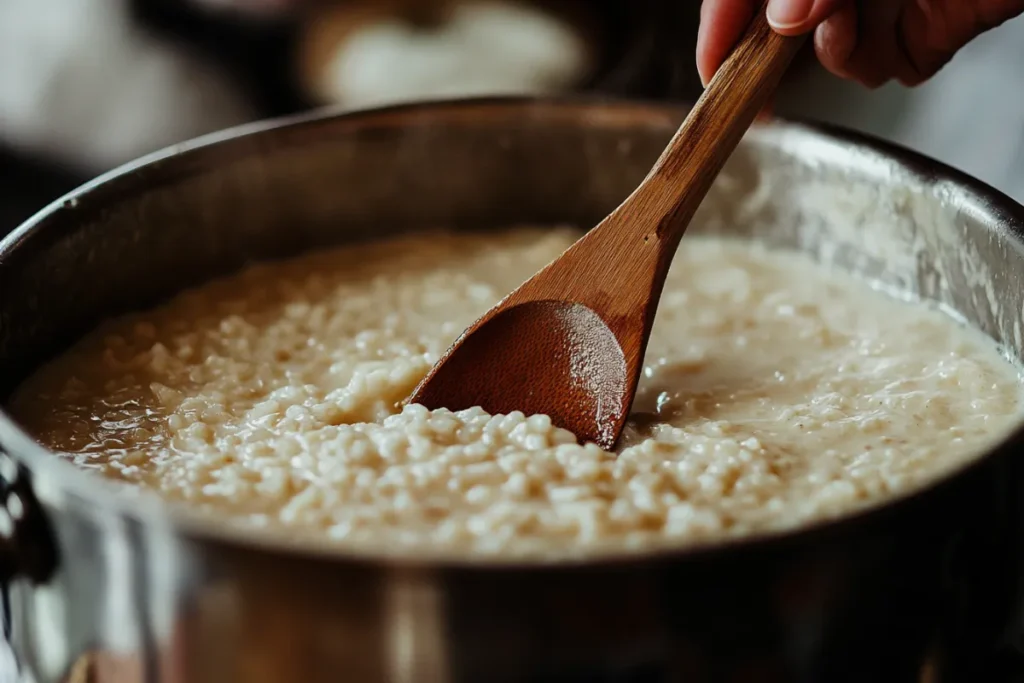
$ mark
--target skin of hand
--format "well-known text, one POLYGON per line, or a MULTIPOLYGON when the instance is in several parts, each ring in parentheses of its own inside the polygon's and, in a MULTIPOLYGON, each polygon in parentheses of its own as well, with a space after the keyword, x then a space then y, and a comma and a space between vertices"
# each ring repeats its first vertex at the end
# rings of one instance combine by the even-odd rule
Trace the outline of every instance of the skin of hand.
MULTIPOLYGON (((1024 12, 1024 0, 770 0, 767 10, 768 21, 782 35, 798 35, 814 31, 814 50, 823 66, 840 77, 857 81, 870 88, 876 88, 894 79, 905 85, 918 85, 938 72, 964 45, 977 36, 1024 12)), ((705 86, 738 40, 761 4, 760 0, 703 0, 696 63, 705 86)))

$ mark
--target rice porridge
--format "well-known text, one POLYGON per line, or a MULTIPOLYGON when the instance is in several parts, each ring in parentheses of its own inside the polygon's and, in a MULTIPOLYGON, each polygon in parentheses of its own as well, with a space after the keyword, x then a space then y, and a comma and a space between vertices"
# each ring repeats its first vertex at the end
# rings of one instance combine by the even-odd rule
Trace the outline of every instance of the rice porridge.
POLYGON ((454 236, 441 233, 315 253, 283 263, 261 265, 183 294, 156 310, 111 321, 27 381, 12 400, 11 411, 38 440, 78 465, 240 525, 281 528, 334 543, 517 554, 690 543, 791 527, 843 513, 908 490, 969 459, 1015 424, 1021 411, 1021 378, 990 341, 931 308, 897 301, 847 276, 829 273, 802 256, 708 238, 685 238, 664 292, 637 398, 617 455, 583 444, 541 415, 490 416, 478 409, 454 413, 400 404, 458 334, 489 307, 570 245, 577 232, 524 228, 496 235, 454 236))

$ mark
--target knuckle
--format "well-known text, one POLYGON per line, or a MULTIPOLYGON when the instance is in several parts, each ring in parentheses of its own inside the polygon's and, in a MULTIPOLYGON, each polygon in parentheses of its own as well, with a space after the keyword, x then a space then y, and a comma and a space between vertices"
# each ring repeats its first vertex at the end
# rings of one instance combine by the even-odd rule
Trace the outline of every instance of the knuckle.
POLYGON ((906 87, 916 87, 928 80, 928 77, 915 73, 900 76, 897 80, 902 85, 906 87))
POLYGON ((886 84, 891 78, 891 76, 874 73, 870 73, 868 74, 861 74, 856 76, 856 81, 869 90, 876 90, 886 84))

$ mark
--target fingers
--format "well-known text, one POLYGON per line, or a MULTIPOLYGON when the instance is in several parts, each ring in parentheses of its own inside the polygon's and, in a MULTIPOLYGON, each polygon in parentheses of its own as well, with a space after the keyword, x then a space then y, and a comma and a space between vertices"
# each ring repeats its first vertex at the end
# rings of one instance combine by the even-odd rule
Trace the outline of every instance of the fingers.
POLYGON ((947 2, 928 3, 916 2, 908 4, 903 13, 896 33, 902 48, 913 68, 911 73, 899 79, 906 85, 916 85, 936 74, 960 49, 977 36, 1019 15, 1024 13, 1024 0, 977 0, 973 2, 947 2))
POLYGON ((827 19, 843 6, 852 4, 846 0, 770 0, 767 9, 767 17, 769 22, 775 30, 784 35, 799 35, 810 31, 827 19))
POLYGON ((994 28, 1009 20, 1024 14, 1024 0, 983 0, 978 3, 981 22, 988 28, 994 28))
POLYGON ((950 18, 943 13, 936 13, 930 6, 913 3, 902 14, 895 32, 910 65, 909 73, 899 79, 904 85, 911 86, 920 84, 938 72, 952 57, 954 53, 973 36, 954 39, 953 32, 958 32, 955 24, 950 23, 950 18))
MULTIPOLYGON (((697 46, 697 64, 702 83, 706 86, 739 39, 753 18, 754 13, 761 4, 758 0, 703 0, 701 7, 701 22, 697 46)), ((810 31, 841 7, 850 4, 853 0, 770 0, 767 11, 768 20, 776 31, 785 35, 798 35, 810 31)))
MULTIPOLYGON (((895 78, 906 85, 916 85, 931 77, 948 62, 957 51, 976 36, 1024 12, 1024 0, 769 0, 766 16, 774 29, 783 35, 798 35, 814 29, 815 50, 820 61, 828 70, 841 77, 856 80, 869 87, 877 87, 895 78)), ((758 0, 704 0, 701 9, 702 18, 698 44, 698 68, 705 86, 728 55, 761 4, 758 0)))
POLYGON ((697 44, 697 64, 702 83, 706 86, 751 21, 757 4, 757 0, 703 0, 701 7, 701 18, 697 44))
POLYGON ((849 79, 853 78, 847 67, 857 45, 858 29, 858 18, 856 4, 846 3, 820 25, 815 31, 814 44, 816 54, 821 64, 828 70, 839 77, 849 79))
MULTIPOLYGON (((752 20, 756 9, 760 4, 760 0, 703 0, 701 7, 701 18, 697 46, 697 64, 702 83, 706 87, 752 20)), ((763 121, 772 118, 773 103, 769 102, 759 114, 758 119, 763 121)))
POLYGON ((893 79, 909 86, 917 85, 933 76, 965 45, 980 34, 1024 12, 1024 0, 908 0, 901 2, 890 0, 862 0, 842 7, 815 31, 815 48, 820 61, 829 70, 842 77, 856 80, 869 87, 877 87, 893 79))
POLYGON ((877 88, 893 78, 904 80, 915 78, 917 73, 916 67, 905 49, 899 30, 905 3, 892 1, 880 2, 869 0, 855 4, 855 14, 848 8, 824 29, 816 45, 816 49, 820 48, 819 57, 824 63, 823 54, 829 61, 828 68, 842 76, 856 80, 870 88, 877 88))

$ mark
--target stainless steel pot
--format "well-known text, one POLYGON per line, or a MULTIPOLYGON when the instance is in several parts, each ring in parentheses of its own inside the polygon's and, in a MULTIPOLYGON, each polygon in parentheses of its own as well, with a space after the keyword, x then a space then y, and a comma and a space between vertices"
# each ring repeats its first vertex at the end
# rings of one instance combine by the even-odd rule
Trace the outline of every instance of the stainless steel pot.
MULTIPOLYGON (((375 681, 976 681, 1011 663, 1021 591, 1021 433, 926 490, 799 532, 674 552, 541 565, 335 552, 298 541, 233 531, 146 498, 128 498, 46 452, 0 415, 0 474, 5 479, 0 570, 9 592, 7 633, 30 680, 182 683, 375 681)), ((639 182, 683 115, 679 109, 630 104, 494 100, 406 107, 251 126, 163 152, 102 177, 44 210, 0 244, 0 392, 6 394, 34 367, 106 316, 153 303, 181 288, 258 259, 275 258, 317 246, 439 225, 484 230, 521 222, 594 224, 639 182)), ((828 263, 941 302, 1021 356, 1024 298, 1024 209, 966 177, 915 155, 849 134, 778 122, 752 131, 701 210, 695 229, 728 233, 803 250, 828 263)))

